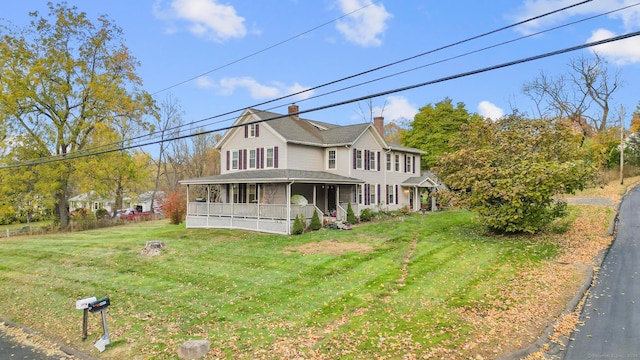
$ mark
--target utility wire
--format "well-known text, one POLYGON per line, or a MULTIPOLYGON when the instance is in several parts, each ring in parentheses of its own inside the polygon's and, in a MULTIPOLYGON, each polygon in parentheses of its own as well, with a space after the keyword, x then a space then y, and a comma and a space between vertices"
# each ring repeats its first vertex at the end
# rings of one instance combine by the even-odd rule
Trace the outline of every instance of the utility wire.
MULTIPOLYGON (((444 77, 428 81, 364 96, 325 105, 285 115, 281 115, 246 123, 227 126, 212 130, 199 132, 193 134, 183 135, 168 139, 162 141, 173 141, 196 136, 204 135, 215 132, 228 130, 247 125, 261 123, 292 116, 298 116, 302 114, 314 112, 330 108, 379 97, 456 79, 491 71, 516 65, 562 54, 626 39, 640 35, 640 31, 638 31, 580 45, 541 54, 470 71, 444 77)), ((78 158, 103 154, 118 151, 127 150, 138 147, 157 144, 161 141, 155 141, 139 145, 126 146, 121 148, 89 153, 80 153, 42 160, 37 160, 10 165, 0 166, 1 169, 15 168, 69 160, 78 158)))
POLYGON ((362 7, 314 27, 301 33, 299 33, 286 39, 267 47, 252 53, 210 70, 203 73, 157 91, 150 95, 155 95, 161 92, 163 92, 179 86, 196 79, 227 67, 247 59, 267 51, 288 42, 312 32, 313 31, 342 19, 373 5, 373 3, 370 3, 362 7))
MULTIPOLYGON (((162 130, 164 132, 170 132, 188 126, 192 126, 196 124, 231 115, 242 111, 247 108, 255 108, 302 94, 306 92, 318 89, 351 79, 411 60, 453 47, 471 41, 533 21, 593 1, 594 0, 586 0, 527 19, 459 41, 430 50, 367 70, 345 77, 290 94, 241 108, 229 111, 216 115, 162 130)), ((127 142, 148 138, 151 138, 160 131, 149 134, 143 135, 125 140, 127 142)), ((232 120, 232 118, 216 122, 211 124, 232 120)), ((122 143, 121 142, 105 145, 103 146, 110 146, 122 143)))

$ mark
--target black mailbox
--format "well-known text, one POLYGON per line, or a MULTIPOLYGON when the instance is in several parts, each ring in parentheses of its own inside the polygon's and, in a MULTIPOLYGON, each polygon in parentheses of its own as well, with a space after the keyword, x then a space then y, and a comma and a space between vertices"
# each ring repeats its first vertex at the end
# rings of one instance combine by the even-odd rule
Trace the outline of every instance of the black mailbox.
POLYGON ((110 300, 107 296, 107 298, 100 299, 96 301, 92 302, 88 304, 88 310, 93 313, 99 312, 107 308, 110 304, 110 300))

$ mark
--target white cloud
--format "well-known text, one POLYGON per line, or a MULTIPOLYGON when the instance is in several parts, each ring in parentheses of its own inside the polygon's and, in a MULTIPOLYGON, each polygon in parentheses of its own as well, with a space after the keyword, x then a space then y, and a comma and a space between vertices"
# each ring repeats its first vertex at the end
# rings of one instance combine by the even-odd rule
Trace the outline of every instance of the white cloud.
POLYGON ((386 21, 393 16, 391 13, 387 12, 382 4, 378 5, 372 3, 371 0, 337 0, 338 5, 343 14, 349 14, 348 16, 337 21, 336 26, 337 30, 344 35, 347 40, 356 44, 367 47, 374 46, 379 46, 383 43, 380 37, 387 28, 386 21))
POLYGON ((504 116, 504 111, 500 108, 494 104, 488 101, 481 101, 478 106, 478 114, 486 118, 490 118, 491 119, 496 120, 504 116))
POLYGON ((194 34, 218 42, 223 42, 232 38, 241 38, 246 35, 247 30, 244 24, 245 19, 237 15, 235 8, 232 5, 220 4, 215 0, 172 0, 168 7, 164 7, 159 0, 154 3, 153 8, 154 15, 158 18, 169 21, 167 28, 168 33, 172 33, 177 31, 177 27, 172 21, 187 21, 187 29, 194 34))
MULTIPOLYGON (((599 0, 589 2, 543 18, 528 22, 518 27, 518 31, 524 34, 529 34, 555 25, 574 16, 586 16, 600 14, 614 10, 629 5, 635 4, 637 0, 599 0)), ((513 21, 520 21, 562 8, 577 3, 573 0, 526 0, 522 6, 514 13, 506 16, 513 21)), ((611 19, 621 20, 626 31, 637 29, 640 25, 640 7, 635 6, 624 10, 611 13, 607 16, 611 19)))
MULTIPOLYGON (((640 62, 640 38, 635 37, 608 43, 591 48, 591 50, 596 52, 607 60, 617 65, 622 65, 640 62)), ((592 33, 591 37, 586 41, 589 42, 597 41, 617 36, 612 32, 605 29, 598 29, 592 33)))
MULTIPOLYGON (((250 77, 246 76, 244 77, 231 77, 223 78, 216 82, 207 77, 201 77, 197 79, 196 83, 198 87, 209 89, 211 88, 217 90, 220 95, 227 96, 233 95, 237 89, 247 89, 252 99, 267 99, 285 96, 291 94, 303 91, 309 88, 296 83, 292 85, 288 85, 278 82, 274 82, 270 85, 264 85, 250 77)), ((310 90, 294 96, 294 100, 303 100, 308 98, 314 94, 313 90, 310 90)))
POLYGON ((407 99, 401 96, 390 96, 385 99, 384 109, 381 107, 374 107, 373 112, 374 116, 382 114, 385 118, 391 121, 398 121, 403 119, 407 120, 412 121, 414 117, 419 111, 416 107, 409 103, 407 99))

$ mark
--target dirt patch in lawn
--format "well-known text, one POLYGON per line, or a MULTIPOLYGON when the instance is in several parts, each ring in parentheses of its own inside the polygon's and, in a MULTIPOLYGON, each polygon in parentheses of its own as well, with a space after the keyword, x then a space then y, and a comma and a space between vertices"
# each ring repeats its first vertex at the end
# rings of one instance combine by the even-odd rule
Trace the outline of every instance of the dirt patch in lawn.
POLYGON ((366 244, 347 242, 340 242, 336 240, 327 240, 323 241, 303 244, 298 246, 285 248, 286 251, 291 252, 293 251, 302 253, 306 255, 315 254, 338 255, 342 255, 349 252, 358 252, 365 253, 371 251, 373 247, 366 244))

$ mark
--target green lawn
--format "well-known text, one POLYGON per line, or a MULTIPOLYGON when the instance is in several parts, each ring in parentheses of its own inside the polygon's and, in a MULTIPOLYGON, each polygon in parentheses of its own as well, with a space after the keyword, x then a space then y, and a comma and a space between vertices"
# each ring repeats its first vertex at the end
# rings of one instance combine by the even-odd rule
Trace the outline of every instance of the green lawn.
POLYGON ((458 309, 489 307, 490 299, 504 307, 509 302, 498 302, 501 293, 523 268, 535 267, 556 254, 556 247, 545 241, 513 237, 489 237, 466 211, 448 211, 356 226, 352 231, 328 230, 291 237, 235 231, 190 229, 161 222, 140 223, 91 231, 0 240, 0 316, 27 325, 68 345, 100 358, 176 358, 176 346, 189 339, 208 339, 212 344, 211 358, 279 358, 299 356, 303 358, 400 358, 407 354, 424 358, 438 349, 460 349, 468 334, 486 331, 466 322, 458 309), (89 296, 110 297, 111 305, 108 318, 112 344, 102 355, 92 346, 102 333, 99 316, 91 314, 89 340, 81 342, 82 311, 75 309, 75 301, 89 296), (356 243, 364 249, 341 254, 301 253, 296 247, 323 242, 330 248, 356 243), (143 257, 140 251, 147 240, 163 240, 167 246, 161 256, 143 257))

